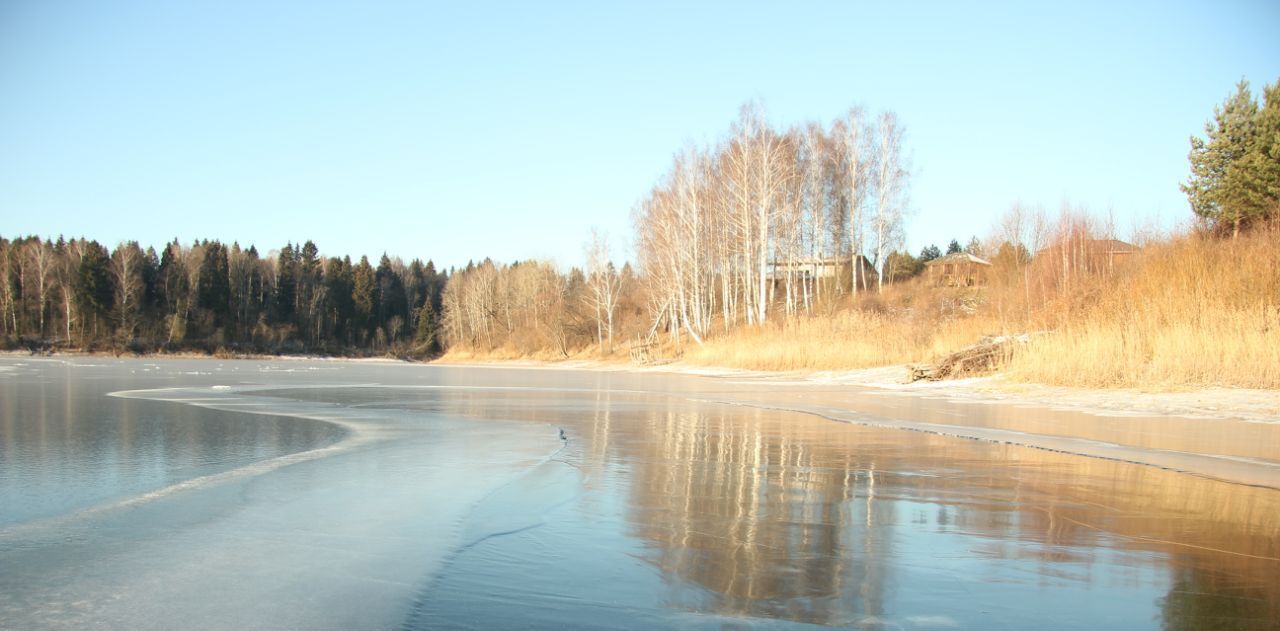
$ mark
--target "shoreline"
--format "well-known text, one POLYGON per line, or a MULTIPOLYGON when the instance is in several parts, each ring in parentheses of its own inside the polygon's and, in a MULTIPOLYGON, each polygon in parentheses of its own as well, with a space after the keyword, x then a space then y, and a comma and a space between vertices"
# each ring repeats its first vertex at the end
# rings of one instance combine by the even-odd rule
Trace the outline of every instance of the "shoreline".
POLYGON ((1106 389, 1048 385, 1008 381, 998 374, 953 380, 905 382, 906 364, 842 371, 783 372, 750 370, 677 363, 649 366, 636 366, 628 363, 596 360, 466 360, 459 361, 434 361, 429 364, 442 366, 577 370, 644 373, 663 373, 754 381, 782 386, 849 386, 873 389, 888 395, 917 396, 969 403, 1000 404, 1072 411, 1101 416, 1174 416, 1198 419, 1230 419, 1262 423, 1280 423, 1280 391, 1256 389, 1217 387, 1171 390, 1106 389))
POLYGON ((1191 427, 1213 427, 1228 432, 1251 427, 1265 435, 1280 434, 1280 391, 1212 388, 1174 392, 1153 392, 1075 388, 1008 382, 995 375, 950 381, 905 383, 906 365, 838 372, 786 373, 696 366, 677 363, 648 367, 584 360, 560 362, 491 361, 443 362, 447 366, 506 369, 599 371, 699 376, 733 383, 769 386, 775 394, 795 387, 796 397, 690 397, 696 400, 817 416, 830 421, 993 443, 1152 467, 1233 484, 1280 490, 1280 448, 1259 458, 1215 451, 1207 446, 1170 448, 1131 443, 1124 433, 1128 427, 1168 419, 1167 433, 1186 436, 1191 427), (996 427, 974 422, 938 423, 924 418, 870 415, 854 407, 803 401, 840 385, 863 390, 874 396, 936 401, 949 405, 975 405, 1084 415, 1115 423, 1110 435, 1098 436, 1082 427, 1062 426, 1047 432, 1028 423, 1020 427, 996 427))
POLYGON ((885 394, 945 399, 959 402, 1040 407, 1055 410, 1066 410, 1101 416, 1173 416, 1198 419, 1231 419, 1262 423, 1280 423, 1280 390, 1217 387, 1165 389, 1087 388, 1008 381, 999 374, 951 380, 905 382, 906 364, 837 371, 761 371, 678 362, 640 367, 625 360, 577 359, 558 360, 451 358, 447 355, 433 360, 409 360, 388 356, 373 357, 243 354, 225 357, 193 352, 130 354, 81 351, 59 351, 48 354, 34 354, 27 351, 3 350, 0 357, 48 360, 78 357, 101 357, 105 358, 273 361, 310 361, 545 370, 573 370, 646 374, 658 373, 756 381, 773 385, 808 386, 850 386, 874 389, 885 394))
POLYGON ((278 360, 283 361, 330 361, 377 362, 403 364, 429 364, 433 361, 410 360, 389 356, 372 356, 366 357, 305 354, 279 354, 235 353, 227 356, 191 351, 134 353, 130 352, 117 353, 105 351, 62 350, 43 353, 24 350, 8 349, 0 351, 0 357, 39 359, 54 359, 72 357, 91 357, 121 359, 181 359, 226 361, 231 360, 262 361, 278 360))
MULTIPOLYGON (((131 360, 300 361, 435 367, 485 368, 498 370, 569 371, 684 376, 721 380, 735 387, 758 385, 762 395, 703 398, 693 391, 683 395, 691 399, 814 415, 832 421, 928 433, 1127 462, 1240 484, 1280 489, 1280 449, 1247 449, 1256 456, 1199 443, 1190 437, 1210 432, 1255 437, 1264 448, 1274 435, 1280 435, 1280 391, 1217 388, 1171 392, 1089 389, 1014 383, 992 376, 949 381, 904 383, 907 369, 903 366, 833 372, 766 372, 675 363, 640 367, 623 361, 581 360, 481 360, 409 362, 392 358, 345 358, 304 356, 219 358, 200 354, 188 356, 160 355, 126 358, 131 360), (921 411, 892 412, 899 405, 907 408, 969 406, 975 415, 967 420, 939 422, 921 411), (1129 428, 1143 427, 1182 440, 1162 446, 1130 441, 1129 428), (982 421, 985 415, 1012 412, 1020 419, 1000 427, 982 421), (1047 426, 1035 421, 1066 413, 1062 424, 1047 426), (1070 420, 1071 414, 1080 415, 1080 424, 1070 420), (888 403, 888 409, 869 407, 888 403)), ((1 357, 53 362, 103 354, 77 353, 35 357, 6 352, 1 357)))

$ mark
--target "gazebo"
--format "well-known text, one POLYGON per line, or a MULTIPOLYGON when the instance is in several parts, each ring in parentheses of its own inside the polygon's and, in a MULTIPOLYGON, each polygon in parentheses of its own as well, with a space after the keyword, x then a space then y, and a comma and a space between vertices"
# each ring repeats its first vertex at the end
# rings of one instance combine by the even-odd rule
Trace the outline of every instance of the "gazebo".
POLYGON ((966 252, 957 252, 926 262, 929 281, 932 285, 957 287, 966 286, 986 285, 988 269, 992 266, 991 262, 966 252))

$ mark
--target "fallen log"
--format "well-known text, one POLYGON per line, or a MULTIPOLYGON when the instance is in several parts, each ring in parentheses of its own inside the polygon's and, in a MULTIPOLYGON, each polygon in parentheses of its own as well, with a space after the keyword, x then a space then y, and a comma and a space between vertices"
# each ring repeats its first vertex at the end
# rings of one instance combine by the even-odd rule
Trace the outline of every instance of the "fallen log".
POLYGON ((934 364, 908 365, 908 382, 923 380, 936 381, 944 379, 979 375, 996 371, 1011 358, 1016 348, 1030 341, 1031 333, 1012 336, 990 336, 984 338, 975 344, 952 353, 934 364))

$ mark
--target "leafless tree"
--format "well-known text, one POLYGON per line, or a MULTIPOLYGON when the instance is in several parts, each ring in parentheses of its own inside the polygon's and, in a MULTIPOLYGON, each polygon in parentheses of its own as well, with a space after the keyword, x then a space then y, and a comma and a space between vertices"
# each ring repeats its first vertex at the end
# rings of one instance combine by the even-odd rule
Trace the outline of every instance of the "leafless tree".
POLYGON ((864 255, 864 209, 868 185, 867 181, 872 159, 870 155, 870 142, 871 132, 868 128, 862 108, 855 106, 833 125, 832 134, 837 140, 840 151, 832 158, 841 161, 844 220, 847 234, 851 269, 851 292, 856 295, 860 286, 867 282, 863 277, 859 258, 864 255))
POLYGON ((806 282, 802 288, 805 311, 811 310, 814 302, 819 296, 822 285, 819 280, 823 270, 823 262, 827 257, 827 232, 830 221, 828 188, 830 142, 825 131, 818 122, 808 122, 804 128, 799 151, 799 170, 802 175, 802 201, 804 214, 801 219, 804 225, 804 253, 810 262, 806 282))
POLYGON ((587 281, 576 270, 567 278, 546 261, 524 261, 509 265, 500 265, 488 260, 451 275, 443 293, 441 318, 444 343, 449 347, 481 351, 492 351, 503 348, 523 354, 553 347, 566 356, 572 348, 580 348, 580 317, 575 305, 586 302, 582 293, 587 291, 587 281))
POLYGON ((143 292, 143 282, 141 268, 143 253, 136 241, 121 242, 112 254, 111 261, 111 272, 115 279, 115 306, 119 331, 127 341, 135 336, 139 320, 139 313, 143 292))
POLYGON ((683 334, 698 342, 710 331, 715 313, 726 330, 741 320, 749 324, 766 322, 772 305, 779 304, 787 314, 810 309, 824 288, 822 278, 835 277, 828 255, 847 256, 853 270, 851 285, 854 292, 867 284, 861 264, 870 231, 878 262, 900 238, 907 174, 901 156, 901 129, 892 115, 882 120, 888 142, 877 144, 880 128, 869 126, 860 108, 853 108, 828 128, 813 122, 782 133, 769 126, 759 103, 747 103, 723 140, 708 148, 687 147, 676 155, 671 168, 637 206, 634 214, 637 254, 652 321, 651 332, 666 330, 677 343, 683 334), (878 191, 872 211, 866 210, 871 191, 878 191), (876 171, 877 157, 883 153, 885 169, 876 171))
POLYGON ((15 288, 15 281, 19 280, 20 274, 15 271, 15 261, 18 257, 11 242, 0 238, 0 331, 6 331, 11 334, 20 333, 17 315, 17 292, 15 288))
POLYGON ((907 170, 904 163, 902 144, 904 130, 893 112, 884 112, 879 117, 875 144, 877 148, 874 159, 876 203, 871 223, 875 240, 874 262, 877 272, 877 290, 883 290, 884 266, 887 255, 900 240, 901 234, 907 170))
POLYGON ((614 315, 621 292, 621 278, 610 258, 610 249, 607 236, 593 228, 591 238, 586 248, 586 278, 588 290, 585 295, 595 318, 597 333, 597 343, 604 352, 613 353, 614 322, 614 315))
POLYGON ((23 254, 29 262, 28 266, 36 294, 36 306, 38 313, 38 334, 43 338, 46 333, 46 313, 49 300, 49 293, 55 277, 54 270, 56 263, 56 258, 49 243, 39 238, 32 238, 26 242, 23 254))
POLYGON ((767 317, 768 295, 768 264, 770 253, 770 231, 775 217, 782 205, 784 192, 794 174, 794 154, 789 149, 788 137, 777 133, 767 124, 763 107, 757 103, 749 103, 743 106, 732 131, 732 142, 726 156, 730 164, 731 186, 739 220, 739 233, 742 245, 740 254, 744 263, 742 271, 746 281, 743 285, 748 322, 764 323, 767 317))

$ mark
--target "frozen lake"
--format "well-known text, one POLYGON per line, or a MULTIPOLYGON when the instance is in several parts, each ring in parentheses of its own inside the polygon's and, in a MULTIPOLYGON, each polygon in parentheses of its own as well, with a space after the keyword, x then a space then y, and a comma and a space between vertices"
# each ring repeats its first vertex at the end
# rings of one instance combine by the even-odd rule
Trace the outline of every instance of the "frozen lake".
POLYGON ((637 628, 735 628, 825 626, 877 629, 1181 628, 1275 629, 1280 618, 1280 491, 1268 487, 1280 424, 1217 424, 1189 419, 1103 419, 1076 413, 978 406, 861 391, 660 374, 454 367, 330 361, 249 361, 0 357, 0 628, 238 629, 637 628), (1236 470, 1221 476, 1260 484, 1231 483, 1124 460, 1181 468, 1188 442, 1207 442, 1236 470), (1049 437, 1039 450, 1007 437, 1030 431, 1049 437))

